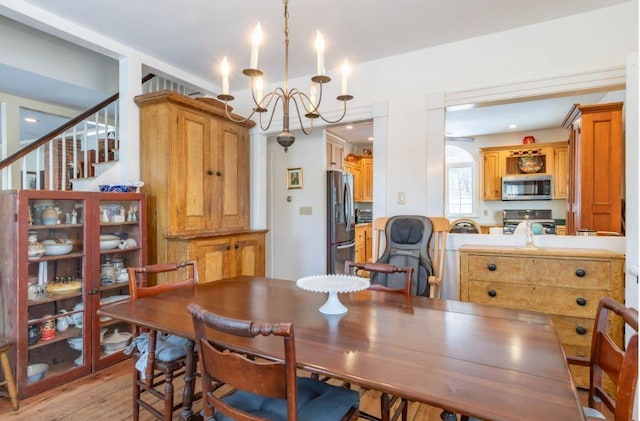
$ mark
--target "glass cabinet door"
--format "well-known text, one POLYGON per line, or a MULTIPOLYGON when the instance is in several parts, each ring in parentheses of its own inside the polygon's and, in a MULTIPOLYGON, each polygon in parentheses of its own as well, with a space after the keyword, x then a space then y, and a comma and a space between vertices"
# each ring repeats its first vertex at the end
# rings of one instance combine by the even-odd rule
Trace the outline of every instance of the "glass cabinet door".
POLYGON ((26 245, 19 248, 18 257, 21 265, 19 296, 24 296, 26 304, 19 317, 27 323, 20 323, 27 341, 20 341, 26 348, 26 353, 17 352, 18 382, 27 385, 27 389, 38 390, 48 388, 63 378, 82 375, 90 371, 90 359, 84 351, 90 343, 90 335, 85 327, 89 319, 84 309, 89 292, 87 286, 87 234, 86 211, 89 207, 88 195, 83 193, 48 194, 40 192, 28 192, 20 202, 19 213, 27 216, 27 223, 18 227, 18 244, 26 245))
POLYGON ((133 333, 131 325, 124 322, 95 314, 100 306, 119 301, 129 299, 127 267, 143 265, 146 261, 143 245, 146 240, 143 236, 144 216, 144 196, 136 193, 94 193, 92 213, 97 223, 94 238, 95 249, 100 251, 95 254, 96 259, 93 269, 93 289, 100 292, 92 298, 94 305, 94 332, 100 332, 93 339, 94 357, 93 366, 99 369, 125 357, 123 351, 129 343, 133 333))

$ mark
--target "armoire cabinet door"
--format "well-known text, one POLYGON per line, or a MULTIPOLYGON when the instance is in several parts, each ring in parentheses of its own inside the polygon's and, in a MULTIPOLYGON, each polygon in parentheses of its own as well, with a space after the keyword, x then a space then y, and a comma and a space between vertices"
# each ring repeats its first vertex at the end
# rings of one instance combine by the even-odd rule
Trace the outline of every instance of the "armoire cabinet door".
POLYGON ((177 112, 177 140, 169 143, 169 158, 170 164, 168 170, 173 174, 169 179, 170 192, 169 196, 173 210, 168 212, 170 232, 186 232, 217 228, 217 180, 222 174, 215 144, 211 141, 212 135, 218 128, 218 122, 202 114, 179 108, 177 112))
POLYGON ((221 161, 220 196, 217 200, 219 206, 217 226, 226 230, 249 228, 249 196, 250 191, 249 162, 242 158, 249 156, 249 140, 247 130, 235 124, 228 122, 222 122, 220 126, 218 153, 221 161))

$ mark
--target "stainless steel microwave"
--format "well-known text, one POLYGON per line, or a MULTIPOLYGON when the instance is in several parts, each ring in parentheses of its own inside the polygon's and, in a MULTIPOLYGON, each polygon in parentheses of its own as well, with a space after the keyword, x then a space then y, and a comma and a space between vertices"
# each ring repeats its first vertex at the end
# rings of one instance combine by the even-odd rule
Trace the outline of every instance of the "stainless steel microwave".
POLYGON ((552 199, 552 175, 529 174, 527 175, 520 175, 506 176, 502 177, 502 201, 519 200, 548 200, 552 199))

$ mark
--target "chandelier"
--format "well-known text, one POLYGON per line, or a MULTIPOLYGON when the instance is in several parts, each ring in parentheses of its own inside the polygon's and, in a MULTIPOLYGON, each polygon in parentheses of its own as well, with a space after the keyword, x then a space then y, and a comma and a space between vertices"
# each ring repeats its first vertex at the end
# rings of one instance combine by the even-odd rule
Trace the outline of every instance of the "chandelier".
POLYGON ((296 88, 289 89, 288 72, 289 57, 288 0, 283 0, 284 10, 284 24, 285 62, 284 87, 278 87, 266 94, 263 93, 263 73, 258 67, 258 54, 261 37, 261 28, 258 22, 253 33, 250 67, 243 70, 243 74, 250 78, 250 89, 254 105, 252 112, 247 118, 238 120, 233 118, 227 104, 235 98, 229 94, 229 64, 225 55, 222 64, 222 93, 216 97, 225 103, 225 114, 231 120, 238 123, 247 121, 257 112, 259 116, 260 128, 265 131, 270 128, 277 107, 280 101, 282 105, 283 125, 282 133, 277 136, 277 142, 284 147, 285 153, 295 141, 295 136, 289 131, 290 109, 294 107, 302 130, 305 135, 309 135, 313 129, 313 120, 319 118, 330 124, 336 123, 342 120, 346 113, 346 103, 354 97, 347 93, 347 78, 349 71, 349 66, 346 59, 343 66, 341 93, 336 99, 343 102, 343 109, 342 114, 337 120, 329 120, 322 115, 319 110, 322 99, 322 86, 332 80, 325 74, 324 57, 324 39, 318 30, 316 40, 317 64, 317 74, 311 78, 312 83, 309 95, 296 88), (309 119, 309 126, 305 128, 301 115, 309 119), (263 114, 269 115, 267 122, 263 124, 263 114))

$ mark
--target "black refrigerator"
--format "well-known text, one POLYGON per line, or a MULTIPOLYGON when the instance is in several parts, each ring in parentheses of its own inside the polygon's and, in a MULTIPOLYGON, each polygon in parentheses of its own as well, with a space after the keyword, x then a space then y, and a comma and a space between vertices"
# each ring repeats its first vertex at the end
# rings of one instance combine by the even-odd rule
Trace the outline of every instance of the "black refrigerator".
POLYGON ((327 171, 327 274, 343 274, 345 261, 349 260, 353 261, 355 257, 355 215, 353 193, 353 175, 337 171, 327 171))

